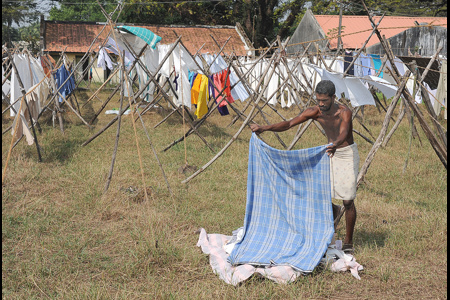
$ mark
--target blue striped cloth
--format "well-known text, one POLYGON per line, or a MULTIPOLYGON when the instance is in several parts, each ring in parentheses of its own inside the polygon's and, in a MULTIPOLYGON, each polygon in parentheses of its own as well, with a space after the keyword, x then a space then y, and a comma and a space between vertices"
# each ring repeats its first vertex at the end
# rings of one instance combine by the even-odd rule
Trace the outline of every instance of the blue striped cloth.
POLYGON ((161 41, 162 38, 151 31, 145 28, 140 27, 122 26, 116 26, 120 29, 137 36, 143 40, 150 46, 154 49, 156 48, 156 44, 161 41))
POLYGON ((288 265, 299 271, 307 273, 312 271, 319 263, 331 242, 334 232, 331 202, 330 169, 329 156, 325 153, 326 145, 307 149, 289 151, 279 150, 271 147, 263 142, 253 133, 250 141, 249 152, 246 211, 244 223, 245 234, 243 240, 235 246, 228 259, 232 265, 246 264, 261 265, 288 265))

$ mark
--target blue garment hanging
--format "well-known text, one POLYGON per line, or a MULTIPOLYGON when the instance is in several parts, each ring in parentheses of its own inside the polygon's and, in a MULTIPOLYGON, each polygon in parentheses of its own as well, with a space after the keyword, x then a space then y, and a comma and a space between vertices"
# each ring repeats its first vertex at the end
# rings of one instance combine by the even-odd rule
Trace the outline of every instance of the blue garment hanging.
MULTIPOLYGON (((374 64, 374 67, 376 70, 377 73, 380 69, 382 65, 381 58, 380 60, 380 55, 374 54, 370 54, 370 55, 372 59, 374 64)), ((383 78, 383 72, 380 72, 379 76, 377 77, 383 78)))
MULTIPOLYGON (((73 74, 70 78, 63 86, 58 92, 62 95, 60 96, 59 97, 59 102, 63 102, 63 96, 65 100, 72 92, 75 88, 75 82, 73 74)), ((65 67, 64 63, 56 72, 54 76, 56 83, 57 90, 59 89, 62 84, 66 81, 70 74, 65 67)))

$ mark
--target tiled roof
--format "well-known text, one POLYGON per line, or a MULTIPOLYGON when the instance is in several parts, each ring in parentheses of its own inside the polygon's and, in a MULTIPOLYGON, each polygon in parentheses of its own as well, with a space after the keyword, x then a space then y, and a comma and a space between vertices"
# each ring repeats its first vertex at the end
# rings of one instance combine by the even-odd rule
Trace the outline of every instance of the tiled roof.
MULTIPOLYGON (((343 47, 355 49, 360 48, 370 35, 372 31, 372 27, 368 16, 342 16, 342 35, 343 47)), ((381 34, 389 38, 402 32, 411 27, 416 26, 414 22, 416 20, 419 24, 424 23, 431 23, 436 26, 447 27, 447 18, 443 17, 407 17, 385 16, 378 27, 381 34)), ((336 32, 339 25, 339 15, 314 15, 325 34, 329 34, 330 30, 335 30, 336 32)), ((378 37, 374 33, 366 46, 366 48, 379 42, 378 37)), ((330 40, 330 48, 333 49, 337 48, 337 38, 330 40)), ((381 17, 374 17, 375 24, 377 24, 381 17)))
MULTIPOLYGON (((210 35, 214 36, 220 47, 231 37, 224 49, 225 53, 229 54, 233 52, 237 55, 247 55, 248 50, 236 28, 231 26, 195 26, 191 27, 183 26, 165 26, 153 25, 131 24, 121 24, 119 25, 137 26, 147 28, 162 38, 160 44, 172 44, 181 34, 183 43, 190 52, 194 54, 205 44, 199 53, 217 53, 219 49, 210 35)), ((100 32, 104 26, 104 23, 84 22, 45 21, 44 39, 45 51, 54 52, 60 52, 66 48, 65 52, 72 53, 85 53, 95 38, 100 32)), ((93 46, 93 49, 97 49, 109 31, 110 26, 107 26, 93 46)))

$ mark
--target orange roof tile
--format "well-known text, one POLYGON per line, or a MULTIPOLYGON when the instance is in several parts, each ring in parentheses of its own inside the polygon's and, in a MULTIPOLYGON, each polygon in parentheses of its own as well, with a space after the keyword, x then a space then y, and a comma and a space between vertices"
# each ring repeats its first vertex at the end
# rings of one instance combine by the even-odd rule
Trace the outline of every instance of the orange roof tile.
MULTIPOLYGON (((353 49, 360 48, 370 35, 372 31, 372 27, 368 16, 342 16, 342 35, 343 35, 342 39, 344 48, 351 48, 353 49)), ((447 18, 443 17, 409 17, 385 16, 378 27, 381 34, 389 38, 417 25, 415 25, 414 21, 421 23, 431 23, 436 26, 447 27, 447 18)), ((339 15, 314 15, 325 34, 329 34, 330 30, 337 30, 339 23, 339 15)), ((366 48, 379 42, 378 37, 374 34, 369 41, 366 48)), ((337 38, 330 40, 330 48, 333 49, 337 48, 337 38)), ((381 17, 373 17, 376 24, 378 23, 381 17)))
MULTIPOLYGON (((248 50, 243 40, 234 26, 195 26, 191 27, 183 26, 164 26, 156 25, 124 24, 130 26, 137 26, 147 28, 162 38, 160 44, 170 44, 176 41, 178 34, 182 36, 182 42, 193 55, 205 44, 199 53, 214 53, 220 51, 211 37, 212 34, 221 47, 229 37, 231 37, 224 49, 225 53, 229 54, 233 52, 237 55, 247 55, 248 50)), ((104 27, 104 23, 84 22, 45 21, 44 39, 45 51, 54 52, 60 52, 66 48, 65 52, 85 53, 96 37, 104 27)), ((97 49, 106 36, 109 31, 109 26, 107 26, 93 46, 93 49, 97 49)))

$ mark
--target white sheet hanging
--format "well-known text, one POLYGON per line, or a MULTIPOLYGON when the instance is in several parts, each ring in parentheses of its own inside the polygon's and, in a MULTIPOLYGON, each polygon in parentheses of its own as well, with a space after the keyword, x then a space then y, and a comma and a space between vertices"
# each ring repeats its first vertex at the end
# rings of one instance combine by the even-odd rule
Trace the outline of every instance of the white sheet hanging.
MULTIPOLYGON (((125 67, 128 69, 134 61, 135 60, 134 56, 128 51, 124 49, 128 49, 125 46, 125 45, 121 43, 122 46, 116 44, 116 43, 110 36, 105 44, 105 48, 109 50, 113 53, 117 55, 122 55, 123 51, 124 51, 125 57, 125 67)), ((139 50, 136 54, 140 52, 140 50, 139 50)))
MULTIPOLYGON (((276 105, 277 103, 277 94, 276 92, 278 88, 279 82, 279 76, 276 69, 273 73, 271 77, 269 77, 272 72, 275 66, 271 65, 268 67, 270 68, 268 72, 265 77, 265 82, 268 82, 268 85, 266 89, 265 94, 266 98, 271 98, 269 99, 268 99, 268 103, 272 105, 276 105)), ((267 67, 268 63, 267 62, 265 67, 267 67)))
MULTIPOLYGON (((20 76, 22 82, 26 93, 34 84, 35 84, 32 77, 31 78, 30 70, 27 59, 24 55, 18 54, 14 54, 13 59, 15 65, 19 74, 16 74, 15 70, 13 69, 11 77, 11 92, 10 103, 12 103, 19 98, 22 97, 20 86, 18 81, 17 76, 20 76)), ((18 112, 20 105, 20 100, 13 105, 13 108, 18 112)), ((15 116, 15 114, 11 108, 10 111, 10 116, 15 116)))
POLYGON ((107 68, 111 70, 113 70, 114 67, 110 57, 109 56, 106 51, 105 48, 100 48, 99 50, 99 54, 97 60, 97 67, 101 67, 104 71, 107 68))
POLYGON ((347 77, 343 79, 349 91, 349 98, 353 107, 364 105, 376 105, 372 95, 367 88, 361 81, 359 78, 353 77, 347 77))
POLYGON ((366 82, 372 85, 382 92, 387 99, 391 98, 391 97, 395 96, 396 93, 398 89, 397 86, 390 83, 384 79, 376 76, 370 75, 366 75, 368 76, 364 76, 365 82, 366 82))
POLYGON ((231 90, 231 94, 234 100, 240 99, 241 101, 245 101, 248 97, 249 99, 249 95, 245 89, 242 82, 240 82, 237 76, 234 72, 235 71, 231 71, 230 74, 230 83, 232 86, 235 85, 231 90))
MULTIPOLYGON (((333 82, 335 86, 336 90, 336 95, 339 100, 341 98, 341 94, 344 93, 345 97, 349 98, 350 100, 350 94, 346 85, 343 78, 342 74, 329 72, 326 70, 315 67, 316 70, 319 74, 322 73, 322 80, 329 80, 333 82)), ((317 80, 318 84, 319 80, 317 80)))
MULTIPOLYGON (((164 63, 160 71, 161 74, 166 77, 169 77, 173 67, 173 52, 172 52, 164 63)), ((163 59, 169 51, 172 45, 168 44, 158 44, 157 46, 159 53, 159 63, 160 65, 163 60, 163 59)))

